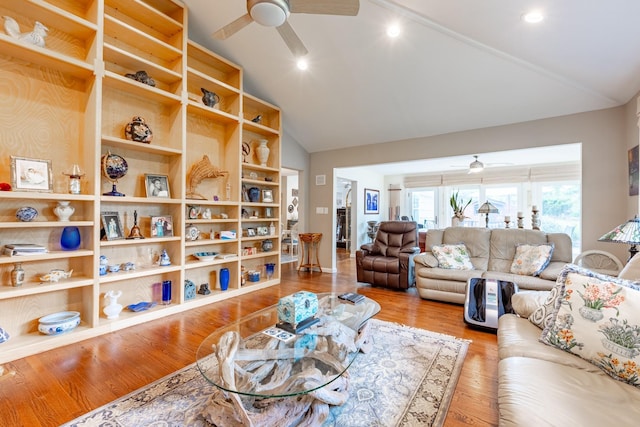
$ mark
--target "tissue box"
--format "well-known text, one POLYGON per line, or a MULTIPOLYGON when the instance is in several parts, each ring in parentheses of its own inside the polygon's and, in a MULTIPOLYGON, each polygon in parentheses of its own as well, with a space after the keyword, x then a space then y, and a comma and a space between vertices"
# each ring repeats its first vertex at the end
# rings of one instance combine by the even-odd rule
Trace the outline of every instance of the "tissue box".
POLYGON ((316 294, 306 291, 300 291, 288 296, 281 298, 278 303, 278 318, 280 322, 289 324, 295 326, 307 319, 312 317, 318 312, 318 300, 316 294))

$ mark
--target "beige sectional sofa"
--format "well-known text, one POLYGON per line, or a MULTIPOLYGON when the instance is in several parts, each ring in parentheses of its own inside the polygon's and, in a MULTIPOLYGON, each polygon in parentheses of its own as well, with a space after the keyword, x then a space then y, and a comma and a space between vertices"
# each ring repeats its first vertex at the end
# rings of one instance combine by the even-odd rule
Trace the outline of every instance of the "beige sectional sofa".
POLYGON ((450 227, 442 230, 433 229, 426 231, 425 252, 414 257, 416 285, 421 298, 464 304, 467 279, 478 277, 515 282, 521 290, 548 290, 552 288, 559 273, 566 264, 572 262, 572 245, 570 237, 563 233, 546 233, 542 231, 523 229, 498 229, 459 227, 450 227), (509 273, 518 244, 536 245, 554 243, 554 249, 550 263, 538 276, 526 276, 509 273), (474 270, 458 270, 439 268, 438 261, 431 251, 432 245, 464 243, 467 248, 474 270))
MULTIPOLYGON (((635 325, 640 321, 637 308, 640 303, 640 290, 624 290, 624 306, 622 302, 617 308, 602 309, 607 312, 599 322, 580 320, 581 298, 567 299, 560 293, 565 312, 571 308, 575 323, 562 335, 572 337, 581 344, 565 350, 540 342, 544 329, 534 323, 543 317, 534 315, 528 320, 531 313, 539 314, 541 305, 545 302, 544 294, 553 294, 558 288, 551 292, 521 292, 512 298, 516 314, 505 314, 499 318, 497 335, 499 360, 498 379, 499 425, 505 427, 571 426, 590 427, 638 425, 640 418, 640 388, 608 375, 598 364, 603 359, 612 357, 618 360, 617 364, 627 372, 624 376, 637 377, 640 367, 640 355, 638 351, 629 359, 609 347, 598 348, 599 343, 606 341, 600 331, 612 318, 620 321, 624 319, 635 325)), ((640 257, 636 257, 635 265, 628 264, 618 278, 633 280, 640 278, 640 257)), ((558 317, 546 316, 543 325, 556 324, 558 317)), ((594 274, 595 279, 588 280, 610 280, 594 274)), ((577 285, 573 297, 584 287, 577 285)), ((639 289, 637 281, 631 285, 639 289)), ((570 280, 576 283, 575 274, 570 280)), ((577 266, 566 266, 571 269, 577 266)))

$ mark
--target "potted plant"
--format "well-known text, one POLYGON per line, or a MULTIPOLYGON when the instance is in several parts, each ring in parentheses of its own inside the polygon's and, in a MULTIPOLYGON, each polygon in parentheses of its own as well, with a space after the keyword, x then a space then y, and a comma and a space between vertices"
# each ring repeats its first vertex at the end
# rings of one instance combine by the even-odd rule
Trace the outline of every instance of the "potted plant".
POLYGON ((457 191, 451 195, 450 200, 450 205, 454 212, 452 219, 452 223, 454 226, 457 225, 465 219, 464 211, 469 205, 473 201, 470 199, 465 202, 463 198, 459 195, 459 191, 457 191))

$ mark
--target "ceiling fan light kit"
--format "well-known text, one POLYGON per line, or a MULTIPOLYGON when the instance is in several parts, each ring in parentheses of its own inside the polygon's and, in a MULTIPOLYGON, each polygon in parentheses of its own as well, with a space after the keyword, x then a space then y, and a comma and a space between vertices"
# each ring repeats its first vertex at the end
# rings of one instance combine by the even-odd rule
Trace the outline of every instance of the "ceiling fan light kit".
POLYGON ((484 169, 484 164, 478 160, 478 156, 474 156, 475 160, 469 165, 469 169, 468 173, 470 174, 475 173, 479 173, 483 171, 484 169))
POLYGON ((270 0, 269 2, 265 2, 257 0, 250 0, 248 3, 249 14, 254 21, 264 26, 271 27, 279 27, 286 21, 290 14, 288 5, 285 0, 270 0))

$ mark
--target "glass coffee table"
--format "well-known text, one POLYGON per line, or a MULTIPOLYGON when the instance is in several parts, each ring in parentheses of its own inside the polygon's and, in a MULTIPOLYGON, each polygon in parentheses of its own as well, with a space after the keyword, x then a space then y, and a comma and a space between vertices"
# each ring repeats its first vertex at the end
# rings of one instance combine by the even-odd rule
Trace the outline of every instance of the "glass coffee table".
POLYGON ((322 416, 322 411, 318 411, 317 405, 326 405, 325 419, 328 412, 328 405, 343 404, 348 396, 348 368, 360 352, 366 351, 368 344, 367 321, 380 311, 380 305, 373 300, 365 297, 364 301, 356 305, 343 302, 333 293, 319 293, 318 298, 319 308, 316 316, 320 321, 296 335, 274 327, 278 322, 277 305, 263 309, 215 331, 204 340, 197 351, 197 366, 204 377, 215 386, 204 417, 216 425, 242 424, 247 425, 275 425, 282 422, 283 417, 292 418, 322 416))

